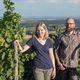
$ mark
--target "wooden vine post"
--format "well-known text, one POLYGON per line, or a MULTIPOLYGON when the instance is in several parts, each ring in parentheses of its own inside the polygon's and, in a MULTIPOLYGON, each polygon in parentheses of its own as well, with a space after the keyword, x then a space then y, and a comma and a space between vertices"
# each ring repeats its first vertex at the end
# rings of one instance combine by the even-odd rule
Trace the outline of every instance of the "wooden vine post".
POLYGON ((17 47, 16 43, 14 43, 15 55, 15 62, 16 60, 15 69, 15 80, 19 80, 18 69, 18 45, 17 47))

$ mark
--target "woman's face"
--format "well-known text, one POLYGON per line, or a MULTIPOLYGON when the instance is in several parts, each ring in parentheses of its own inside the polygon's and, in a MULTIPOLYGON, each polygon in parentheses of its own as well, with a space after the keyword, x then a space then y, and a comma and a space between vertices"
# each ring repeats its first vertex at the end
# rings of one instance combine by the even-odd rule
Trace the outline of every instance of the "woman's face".
POLYGON ((38 37, 42 37, 43 38, 45 34, 45 29, 41 26, 40 25, 37 29, 37 33, 38 37))

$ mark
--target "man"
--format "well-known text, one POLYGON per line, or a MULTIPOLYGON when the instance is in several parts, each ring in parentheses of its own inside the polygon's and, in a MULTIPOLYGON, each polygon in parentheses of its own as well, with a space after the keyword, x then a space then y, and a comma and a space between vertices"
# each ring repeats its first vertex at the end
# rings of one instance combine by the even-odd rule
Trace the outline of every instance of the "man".
POLYGON ((55 43, 55 54, 56 60, 60 70, 60 80, 78 80, 77 76, 77 72, 78 60, 79 55, 80 41, 80 32, 75 30, 75 25, 76 27, 75 20, 72 18, 68 18, 66 21, 66 28, 65 32, 62 33, 58 38, 55 43))

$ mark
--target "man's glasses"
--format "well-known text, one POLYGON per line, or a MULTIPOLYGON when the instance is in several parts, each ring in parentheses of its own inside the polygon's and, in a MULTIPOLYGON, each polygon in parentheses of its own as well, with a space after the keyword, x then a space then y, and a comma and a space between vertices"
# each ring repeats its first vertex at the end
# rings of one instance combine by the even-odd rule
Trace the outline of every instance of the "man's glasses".
POLYGON ((76 23, 66 23, 68 26, 70 24, 71 25, 76 23))

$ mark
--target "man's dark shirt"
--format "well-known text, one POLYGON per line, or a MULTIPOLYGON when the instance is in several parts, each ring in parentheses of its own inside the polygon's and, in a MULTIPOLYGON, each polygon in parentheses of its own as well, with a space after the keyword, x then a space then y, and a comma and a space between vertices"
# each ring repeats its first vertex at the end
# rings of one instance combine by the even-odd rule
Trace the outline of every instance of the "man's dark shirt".
POLYGON ((75 31, 74 33, 70 35, 65 31, 65 32, 61 34, 58 38, 55 43, 55 48, 57 49, 59 58, 61 62, 62 63, 68 67, 74 68, 78 66, 78 59, 79 55, 80 43, 80 32, 79 31, 75 31))

